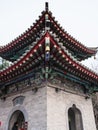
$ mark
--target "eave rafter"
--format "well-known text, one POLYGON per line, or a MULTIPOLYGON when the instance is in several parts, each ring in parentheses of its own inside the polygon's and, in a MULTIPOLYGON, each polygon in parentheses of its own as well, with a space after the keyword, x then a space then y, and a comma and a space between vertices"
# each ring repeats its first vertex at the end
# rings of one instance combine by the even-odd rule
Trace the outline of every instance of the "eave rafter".
MULTIPOLYGON (((49 32, 46 32, 39 40, 35 46, 31 47, 31 49, 17 61, 11 66, 8 68, 0 72, 1 77, 0 78, 1 85, 3 81, 4 82, 8 84, 8 82, 15 80, 17 78, 21 77, 23 75, 27 75, 33 71, 37 68, 39 69, 39 67, 41 72, 41 64, 45 64, 45 40, 46 42, 45 38, 50 39, 50 59, 49 64, 51 68, 55 70, 57 68, 64 73, 65 77, 70 77, 70 79, 73 79, 79 83, 79 82, 82 83, 82 82, 90 84, 89 83, 89 82, 93 84, 98 85, 98 75, 91 71, 86 68, 80 64, 70 55, 66 49, 67 48, 61 48, 60 44, 59 44, 49 32)), ((47 65, 43 65, 45 66, 47 65)))
POLYGON ((51 60, 54 60, 59 66, 59 67, 63 68, 64 71, 70 73, 79 77, 88 81, 92 81, 93 82, 98 83, 98 75, 91 71, 86 68, 77 62, 72 55, 70 55, 66 49, 67 48, 61 48, 58 42, 54 40, 54 38, 50 35, 52 34, 46 33, 38 42, 32 49, 27 52, 27 54, 22 56, 22 58, 14 64, 8 68, 0 72, 1 77, 0 78, 1 81, 5 80, 4 81, 8 80, 8 79, 21 74, 26 72, 30 70, 30 66, 32 69, 32 65, 34 67, 35 64, 42 59, 44 60, 44 55, 45 53, 44 46, 41 45, 43 44, 45 40, 45 36, 48 36, 50 38, 51 44, 51 50, 50 52, 51 56, 51 60))
POLYGON ((32 26, 22 34, 14 40, 5 46, 0 47, 0 56, 4 58, 5 59, 12 61, 14 61, 18 59, 22 54, 18 54, 22 51, 21 50, 25 49, 24 50, 26 49, 24 48, 31 44, 35 39, 36 41, 36 38, 40 37, 41 34, 44 29, 43 30, 44 26, 44 19, 45 11, 43 11, 41 16, 39 16, 39 20, 36 20, 36 23, 32 24, 34 25, 32 26), (15 59, 13 59, 13 55, 17 55, 19 56, 15 59), (12 59, 10 58, 11 56, 12 58, 12 59))
POLYGON ((57 41, 54 40, 52 36, 50 36, 50 40, 53 45, 54 49, 55 47, 55 51, 53 51, 52 57, 54 58, 56 63, 60 65, 59 66, 63 67, 63 70, 67 71, 66 70, 70 73, 79 77, 82 79, 84 79, 88 81, 93 82, 97 84, 98 84, 98 75, 93 72, 87 68, 82 65, 74 59, 75 58, 71 56, 73 55, 69 55, 64 49, 60 48, 60 46, 57 42, 57 41))
MULTIPOLYGON (((5 46, 0 47, 0 56, 10 61, 14 61, 19 58, 22 54, 22 52, 23 54, 26 48, 27 50, 28 45, 36 39, 36 37, 38 37, 38 32, 43 31, 45 28, 45 15, 47 14, 49 18, 50 26, 50 30, 55 33, 58 38, 59 36, 59 40, 61 40, 63 42, 64 46, 68 49, 70 53, 74 53, 73 54, 77 60, 82 60, 92 56, 93 55, 95 55, 97 51, 96 50, 95 48, 91 49, 93 48, 88 48, 80 43, 80 42, 75 39, 66 32, 62 28, 55 19, 52 15, 52 14, 49 10, 45 9, 47 10, 43 11, 41 17, 40 15, 38 20, 36 20, 36 22, 31 27, 18 37, 7 45, 5 46), (14 58, 13 56, 14 54, 14 58)), ((41 34, 41 33, 39 34, 40 36, 41 34)))
POLYGON ((98 75, 81 64, 77 61, 77 59, 82 60, 86 58, 95 54, 97 50, 93 49, 90 49, 86 47, 76 40, 61 28, 59 24, 56 22, 48 8, 46 6, 46 11, 44 11, 40 17, 32 27, 30 28, 23 34, 6 46, 0 48, 0 54, 2 57, 4 56, 10 60, 14 57, 11 57, 11 55, 15 55, 13 54, 18 51, 18 55, 16 55, 15 53, 16 59, 12 59, 14 61, 12 65, 4 70, 0 71, 0 85, 7 83, 8 84, 11 80, 12 82, 21 77, 29 74, 33 71, 40 68, 40 72, 43 68, 43 72, 42 76, 46 81, 50 76, 51 78, 51 73, 50 73, 52 69, 56 71, 60 74, 61 73, 63 73, 65 77, 70 77, 70 79, 74 79, 74 81, 77 81, 81 83, 83 82, 89 84, 91 88, 91 84, 95 84, 92 86, 98 86, 98 75), (73 53, 76 51, 77 55, 77 58, 76 56, 75 58, 73 53), (79 52, 84 55, 80 56, 79 52), (9 54, 8 58, 7 56, 8 52, 9 54), (83 56, 87 54, 87 57, 83 56), (10 49, 11 51, 12 54, 10 54, 10 49), (49 23, 49 28, 48 26, 49 23), (60 69, 60 73, 59 72, 60 69))
POLYGON ((28 71, 30 71, 32 69, 37 67, 38 65, 38 68, 40 63, 41 65, 41 60, 45 61, 44 60, 44 49, 45 37, 47 36, 47 32, 45 35, 41 37, 41 38, 36 45, 32 48, 30 49, 32 50, 26 51, 28 52, 19 59, 17 60, 19 61, 14 62, 13 65, 12 65, 8 68, 0 72, 1 77, 0 78, 0 82, 7 81, 18 76, 18 75, 22 75, 24 73, 28 73, 28 71))
POLYGON ((97 51, 96 48, 91 49, 93 48, 88 48, 81 43, 75 39, 70 35, 66 32, 65 33, 64 28, 63 30, 61 26, 60 28, 60 24, 58 24, 57 20, 56 22, 54 17, 53 17, 51 12, 48 13, 49 17, 50 21, 51 21, 51 25, 50 28, 51 26, 51 31, 52 31, 64 42, 65 46, 68 46, 66 47, 73 51, 76 51, 78 53, 79 50, 81 53, 82 54, 84 54, 83 56, 79 56, 80 58, 80 60, 82 60, 86 58, 96 54, 97 51), (85 54, 87 55, 85 58, 85 54))

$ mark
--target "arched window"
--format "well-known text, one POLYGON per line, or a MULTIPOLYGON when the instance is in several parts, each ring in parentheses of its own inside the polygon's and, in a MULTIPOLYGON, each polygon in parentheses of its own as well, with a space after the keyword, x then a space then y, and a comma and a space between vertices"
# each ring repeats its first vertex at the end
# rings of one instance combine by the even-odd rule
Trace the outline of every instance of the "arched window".
POLYGON ((23 122, 25 122, 25 119, 23 114, 20 110, 16 110, 12 115, 9 122, 9 126, 8 130, 12 130, 12 128, 15 122, 18 122, 19 126, 20 127, 21 127, 23 122))
POLYGON ((76 107, 73 103, 73 105, 70 109, 69 107, 68 114, 69 128, 69 130, 83 130, 82 116, 80 110, 77 108, 76 107))

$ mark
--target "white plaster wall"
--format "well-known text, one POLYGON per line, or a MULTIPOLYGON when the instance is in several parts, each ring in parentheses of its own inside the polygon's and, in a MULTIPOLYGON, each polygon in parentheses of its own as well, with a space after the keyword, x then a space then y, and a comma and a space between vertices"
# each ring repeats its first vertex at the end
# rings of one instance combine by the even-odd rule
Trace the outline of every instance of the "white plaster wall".
POLYGON ((84 130, 96 130, 96 128, 94 118, 93 109, 91 99, 86 100, 84 97, 80 96, 70 93, 62 91, 60 91, 57 93, 56 93, 54 88, 49 88, 48 86, 47 91, 47 130, 69 130, 68 121, 68 109, 74 104, 75 104, 77 108, 81 111, 83 122, 83 126, 84 130))
POLYGON ((68 121, 68 109, 74 104, 75 104, 77 108, 81 111, 82 115, 83 122, 83 126, 84 130, 96 130, 96 128, 94 120, 94 116, 93 112, 92 103, 90 99, 86 100, 84 97, 69 93, 68 92, 60 91, 57 93, 56 93, 54 88, 46 87, 38 89, 38 92, 34 93, 35 92, 30 91, 12 96, 13 97, 8 97, 4 102, 0 100, 0 120, 2 123, 2 127, 0 127, 0 130, 8 130, 8 122, 10 118, 12 113, 17 110, 21 110, 24 113, 26 121, 28 121, 28 130, 69 130, 68 121), (25 96, 25 98, 23 104, 24 105, 21 105, 13 106, 12 100, 19 95, 21 95, 25 96))
POLYGON ((6 129, 7 125, 7 122, 6 122, 9 114, 13 107, 12 101, 11 103, 12 98, 10 96, 10 98, 4 101, 0 100, 0 121, 2 122, 0 127, 1 129, 0 130, 6 130, 4 129, 8 130, 6 129))
POLYGON ((46 114, 47 106, 47 102, 46 98, 47 100, 46 93, 46 89, 45 87, 43 88, 38 89, 38 92, 34 93, 34 92, 32 93, 31 91, 31 95, 28 91, 28 94, 27 92, 25 96, 27 97, 24 103, 24 105, 28 113, 28 118, 29 116, 28 120, 29 124, 28 130, 46 130, 47 124, 46 125, 47 121, 47 112, 46 114))
POLYGON ((31 91, 33 90, 27 92, 15 95, 16 96, 8 97, 4 102, 0 100, 0 120, 2 123, 2 127, 0 127, 0 130, 8 130, 8 122, 13 112, 17 110, 21 110, 24 114, 26 119, 27 122, 28 120, 28 130, 46 130, 46 124, 47 120, 46 116, 47 116, 46 110, 47 106, 46 101, 47 103, 46 98, 46 88, 44 87, 45 88, 37 89, 39 90, 35 93, 31 91), (21 95, 25 96, 24 103, 21 105, 13 106, 12 100, 16 97, 18 96, 21 95))

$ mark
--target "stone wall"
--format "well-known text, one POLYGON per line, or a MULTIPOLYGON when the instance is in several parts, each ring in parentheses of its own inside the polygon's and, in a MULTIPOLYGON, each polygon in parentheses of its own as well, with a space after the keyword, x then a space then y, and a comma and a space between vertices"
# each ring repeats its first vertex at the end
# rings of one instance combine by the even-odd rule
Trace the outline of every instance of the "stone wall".
POLYGON ((19 111, 23 112, 25 119, 28 123, 28 130, 69 130, 68 117, 68 109, 74 105, 72 104, 75 104, 77 108, 81 111, 83 123, 83 130, 96 130, 96 129, 93 110, 92 103, 91 99, 85 99, 85 95, 81 94, 71 91, 66 91, 68 90, 64 88, 59 85, 59 86, 51 84, 52 83, 44 83, 46 84, 39 86, 35 86, 38 87, 38 91, 34 89, 34 90, 31 89, 19 92, 15 94, 13 94, 7 97, 5 101, 4 100, 0 100, 0 120, 2 123, 0 127, 3 129, 1 130, 8 130, 8 127, 9 121, 12 115, 16 110, 21 110, 19 111), (14 99, 19 96, 24 96, 24 100, 22 104, 19 103, 13 104, 13 99, 14 99), (62 88, 62 90, 58 89, 54 89, 58 87, 58 88, 62 88))
POLYGON ((74 104, 75 104, 77 108, 81 111, 83 123, 83 127, 84 129, 82 130, 96 130, 94 115, 93 110, 92 103, 91 99, 85 99, 85 96, 75 95, 77 94, 66 92, 67 91, 58 90, 56 93, 54 88, 55 86, 50 85, 47 89, 47 130, 69 130, 68 117, 68 109, 74 104))
POLYGON ((28 130, 46 130, 47 115, 46 110, 47 106, 46 101, 46 88, 45 87, 38 89, 38 91, 37 92, 30 90, 29 91, 18 94, 12 95, 14 96, 7 97, 5 101, 1 100, 0 101, 0 121, 2 122, 1 126, 2 130, 8 130, 8 127, 9 121, 13 113, 17 110, 18 110, 22 111, 25 117, 25 121, 29 122, 28 123, 28 130), (13 106, 13 99, 19 96, 21 96, 21 95, 25 97, 24 101, 22 105, 18 104, 15 105, 17 106, 13 106))

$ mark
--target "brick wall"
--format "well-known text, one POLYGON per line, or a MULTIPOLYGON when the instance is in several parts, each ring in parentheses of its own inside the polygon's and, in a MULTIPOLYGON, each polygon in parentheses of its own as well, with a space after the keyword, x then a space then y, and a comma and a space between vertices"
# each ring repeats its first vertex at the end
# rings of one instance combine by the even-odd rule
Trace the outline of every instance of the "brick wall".
POLYGON ((87 99, 87 101, 84 96, 81 96, 74 94, 62 91, 60 91, 60 90, 56 93, 54 88, 52 88, 48 87, 47 90, 47 130, 69 130, 68 119, 68 109, 74 104, 75 104, 77 108, 81 111, 83 123, 83 126, 84 130, 96 130, 96 128, 95 123, 93 110, 92 103, 91 99, 87 99))
POLYGON ((28 123, 28 130, 69 130, 68 117, 68 110, 74 103, 81 112, 83 121, 83 126, 84 130, 96 130, 96 126, 95 125, 93 109, 91 99, 87 99, 87 101, 84 96, 81 96, 77 94, 75 94, 60 90, 57 92, 56 93, 55 88, 51 88, 51 85, 44 85, 47 87, 39 88, 37 92, 35 92, 31 90, 24 92, 20 93, 7 97, 5 101, 0 100, 0 120, 2 123, 0 127, 1 127, 0 129, 7 130, 8 130, 8 125, 10 118, 14 111, 18 110, 22 111, 25 117, 25 119, 28 123), (13 104, 12 100, 16 97, 20 96, 21 95, 25 97, 24 101, 22 105, 17 104, 16 106, 13 106, 13 104))

